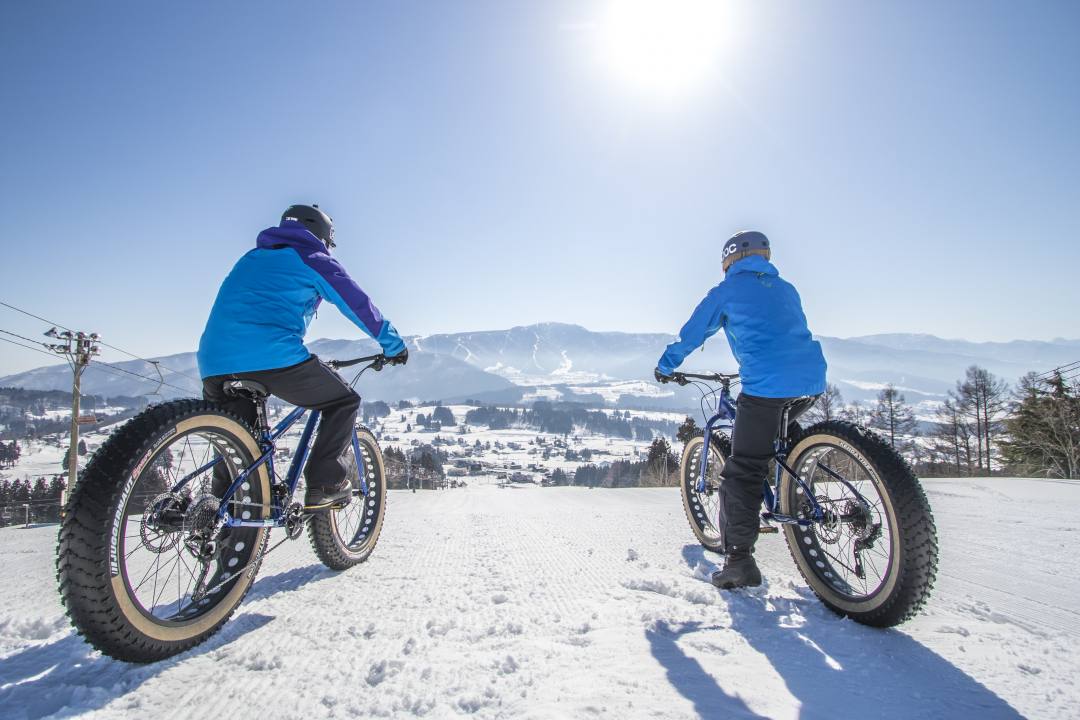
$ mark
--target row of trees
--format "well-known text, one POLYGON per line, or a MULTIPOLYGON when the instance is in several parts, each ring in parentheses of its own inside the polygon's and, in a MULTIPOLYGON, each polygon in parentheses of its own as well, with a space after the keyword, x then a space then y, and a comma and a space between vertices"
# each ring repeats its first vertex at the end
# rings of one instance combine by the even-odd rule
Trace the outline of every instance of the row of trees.
POLYGON ((633 416, 627 411, 606 412, 597 410, 587 410, 578 403, 554 403, 547 401, 537 401, 530 409, 520 410, 511 408, 479 407, 469 410, 464 420, 470 425, 485 425, 494 430, 516 427, 528 428, 551 434, 568 435, 579 430, 589 433, 627 439, 651 439, 655 434, 674 435, 677 424, 669 421, 647 419, 633 416))
POLYGON ((984 368, 972 365, 927 419, 918 420, 902 392, 891 384, 882 389, 872 405, 845 404, 838 388, 833 384, 800 421, 804 425, 831 419, 847 420, 875 429, 924 475, 984 475, 996 472, 1011 474, 1073 478, 1080 477, 1080 386, 1055 373, 1030 374, 1020 379, 1016 389, 984 368))
POLYGON ((0 526, 25 523, 28 518, 30 522, 59 522, 60 500, 64 485, 60 476, 56 475, 49 479, 39 477, 31 483, 29 479, 16 480, 0 479, 0 526), (27 514, 26 504, 30 506, 27 514))
POLYGON ((384 449, 383 454, 388 489, 418 488, 423 489, 434 489, 441 486, 445 480, 444 464, 450 460, 448 454, 444 451, 429 445, 425 445, 417 448, 399 449, 391 446, 384 449))
POLYGON ((580 466, 571 474, 560 469, 553 472, 549 482, 553 485, 565 485, 606 488, 675 486, 679 484, 679 459, 674 453, 671 446, 665 438, 657 437, 652 442, 645 460, 636 462, 624 460, 620 460, 603 467, 593 464, 585 464, 580 466))

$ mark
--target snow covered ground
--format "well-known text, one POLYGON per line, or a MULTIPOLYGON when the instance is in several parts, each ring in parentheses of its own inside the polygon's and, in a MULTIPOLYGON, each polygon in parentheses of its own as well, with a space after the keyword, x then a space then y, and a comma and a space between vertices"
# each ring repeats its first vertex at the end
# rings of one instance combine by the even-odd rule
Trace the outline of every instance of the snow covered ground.
POLYGON ((1073 650, 1080 635, 1080 581, 1076 569, 1080 483, 1031 480, 926 480, 942 540, 939 581, 927 613, 897 630, 873 630, 834 616, 815 600, 798 576, 780 537, 763 536, 758 557, 769 582, 761 589, 722 595, 705 580, 715 558, 694 544, 674 489, 599 490, 473 485, 464 490, 392 493, 382 538, 370 562, 341 574, 322 569, 304 540, 289 543, 268 557, 250 595, 224 630, 199 648, 153 666, 130 666, 101 657, 73 634, 62 612, 53 580, 54 527, 0 529, 4 581, 0 586, 0 716, 12 718, 89 714, 98 717, 328 717, 633 718, 643 717, 897 718, 1080 718, 1080 656, 1073 650))

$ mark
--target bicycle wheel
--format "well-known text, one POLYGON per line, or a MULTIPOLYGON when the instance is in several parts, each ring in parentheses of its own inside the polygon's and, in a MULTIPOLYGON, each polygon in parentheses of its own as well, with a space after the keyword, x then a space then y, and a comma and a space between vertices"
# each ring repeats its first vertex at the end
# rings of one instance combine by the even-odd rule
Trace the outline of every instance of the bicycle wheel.
POLYGON ((335 570, 344 570, 368 559, 378 540, 386 509, 386 482, 383 458, 375 437, 368 429, 361 427, 356 432, 368 490, 366 495, 361 495, 360 470, 354 450, 351 444, 342 454, 341 461, 348 469, 348 477, 353 486, 353 497, 350 503, 342 508, 316 514, 309 521, 309 534, 312 545, 319 559, 328 567, 335 570))
MULTIPOLYGON (((250 588, 270 531, 263 528, 217 529, 218 499, 210 493, 212 471, 195 472, 220 454, 232 478, 260 454, 252 429, 242 420, 210 402, 183 399, 150 407, 117 430, 94 455, 80 480, 74 485, 59 533, 57 573, 63 603, 77 631, 102 652, 117 659, 134 662, 153 662, 191 648, 213 634, 226 622, 250 588)), ((270 484, 264 467, 246 481, 234 500, 233 513, 244 518, 269 518, 270 484)))
MULTIPOLYGON (((790 467, 803 479, 825 513, 824 521, 807 526, 785 525, 785 535, 794 561, 816 595, 833 611, 867 625, 886 627, 901 623, 916 614, 927 600, 937 572, 937 534, 927 498, 911 469, 894 449, 873 433, 847 422, 827 421, 804 430, 789 452, 790 467), (845 484, 837 480, 828 470, 846 479, 868 503, 867 508, 845 484)), ((781 488, 781 511, 787 514, 809 519, 812 507, 800 485, 786 475, 781 488)))
POLYGON ((730 440, 722 435, 714 435, 710 444, 709 457, 705 487, 699 491, 698 486, 704 437, 699 435, 686 443, 680 465, 680 483, 684 509, 692 530, 701 545, 707 549, 716 552, 723 552, 723 540, 718 524, 719 519, 721 474, 725 462, 731 451, 730 440))

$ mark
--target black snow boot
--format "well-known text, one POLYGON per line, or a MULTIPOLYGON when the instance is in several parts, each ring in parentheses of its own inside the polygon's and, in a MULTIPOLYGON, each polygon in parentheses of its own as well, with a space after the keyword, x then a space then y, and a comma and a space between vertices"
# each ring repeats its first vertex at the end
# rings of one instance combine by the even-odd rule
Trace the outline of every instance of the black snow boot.
POLYGON ((347 479, 337 486, 324 487, 320 486, 310 487, 306 490, 304 508, 305 512, 317 512, 347 505, 351 500, 353 493, 352 483, 347 479))
POLYGON ((753 557, 753 548, 734 546, 728 550, 724 569, 713 572, 711 579, 712 584, 721 589, 733 589, 743 587, 755 587, 762 584, 762 576, 753 557))

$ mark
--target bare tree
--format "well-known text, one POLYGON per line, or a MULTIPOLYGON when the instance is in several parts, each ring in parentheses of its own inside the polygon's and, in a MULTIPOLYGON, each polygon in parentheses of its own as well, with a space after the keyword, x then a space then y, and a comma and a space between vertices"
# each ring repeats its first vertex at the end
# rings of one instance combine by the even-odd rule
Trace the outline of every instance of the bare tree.
POLYGON ((973 475, 973 462, 972 439, 975 433, 966 416, 958 407, 954 399, 949 397, 938 408, 930 438, 931 448, 942 463, 954 468, 956 475, 973 475))
POLYGON ((828 383, 825 392, 819 396, 814 405, 806 411, 800 420, 804 425, 808 425, 826 421, 830 421, 839 418, 844 406, 840 389, 832 383, 828 383))
POLYGON ((860 425, 864 426, 869 424, 871 413, 870 409, 860 402, 855 401, 841 410, 839 414, 840 419, 860 425))
POLYGON ((968 417, 974 425, 975 435, 976 466, 979 471, 991 472, 995 452, 994 439, 1001 431, 1003 416, 1009 404, 1009 385, 983 368, 973 365, 968 368, 964 379, 957 382, 956 391, 950 394, 958 410, 968 417))

